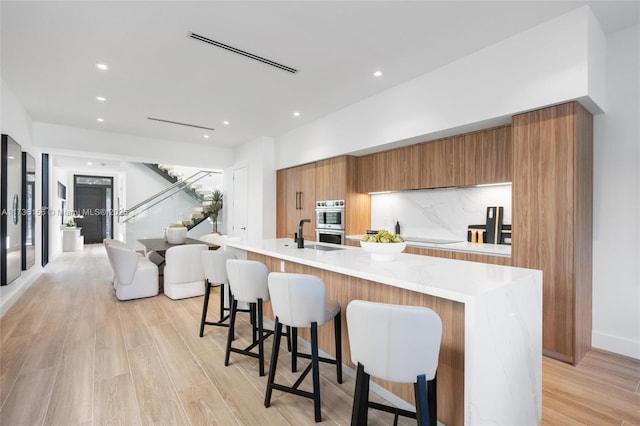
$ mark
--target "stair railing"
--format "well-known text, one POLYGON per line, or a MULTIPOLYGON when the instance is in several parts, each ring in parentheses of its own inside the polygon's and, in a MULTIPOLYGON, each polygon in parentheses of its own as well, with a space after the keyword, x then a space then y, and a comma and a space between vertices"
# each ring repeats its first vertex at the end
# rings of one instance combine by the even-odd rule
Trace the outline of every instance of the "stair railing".
POLYGON ((161 203, 165 200, 180 192, 190 189, 191 185, 197 182, 218 172, 204 171, 200 171, 185 179, 180 180, 159 192, 149 197, 143 201, 130 208, 125 211, 124 215, 120 216, 120 223, 126 223, 155 206, 161 203))

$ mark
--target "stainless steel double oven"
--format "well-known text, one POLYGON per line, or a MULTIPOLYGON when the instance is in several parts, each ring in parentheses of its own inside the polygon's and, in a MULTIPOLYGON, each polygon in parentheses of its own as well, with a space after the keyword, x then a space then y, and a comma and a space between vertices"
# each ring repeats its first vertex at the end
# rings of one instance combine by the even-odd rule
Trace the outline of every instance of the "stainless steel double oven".
POLYGON ((345 240, 345 200, 323 200, 316 202, 316 241, 335 244, 344 244, 345 240))

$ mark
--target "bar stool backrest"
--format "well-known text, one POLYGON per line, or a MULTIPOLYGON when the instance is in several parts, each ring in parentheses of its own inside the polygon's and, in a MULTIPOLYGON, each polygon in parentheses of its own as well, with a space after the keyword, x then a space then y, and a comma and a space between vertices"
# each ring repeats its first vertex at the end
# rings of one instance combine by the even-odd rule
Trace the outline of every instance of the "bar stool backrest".
POLYGON ((257 261, 234 259, 227 259, 226 266, 230 289, 233 296, 236 300, 248 303, 256 303, 259 298, 266 302, 270 300, 267 281, 269 272, 267 266, 262 263, 257 261))
POLYGON ((395 305, 357 300, 353 300, 347 307, 347 322, 352 363, 362 363, 367 374, 389 381, 401 383, 415 383, 418 375, 425 375, 426 380, 432 380, 436 374, 442 334, 442 322, 438 314, 429 308, 401 305, 395 305))
POLYGON ((235 259, 236 257, 232 252, 224 251, 220 250, 211 250, 203 251, 201 255, 205 278, 208 280, 211 285, 218 285, 228 283, 228 276, 226 266, 226 261, 229 259, 235 259))
POLYGON ((274 272, 269 275, 269 288, 273 312, 278 318, 281 323, 293 327, 310 327, 312 322, 317 322, 318 327, 333 318, 327 318, 326 309, 326 289, 323 281, 318 277, 312 275, 274 272))

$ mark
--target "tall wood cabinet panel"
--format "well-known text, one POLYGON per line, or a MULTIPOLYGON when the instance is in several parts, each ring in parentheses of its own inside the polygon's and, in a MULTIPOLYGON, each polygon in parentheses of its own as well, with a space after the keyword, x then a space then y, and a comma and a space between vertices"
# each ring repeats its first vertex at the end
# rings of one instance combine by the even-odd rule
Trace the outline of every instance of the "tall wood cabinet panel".
POLYGON ((512 260, 514 266, 543 270, 543 346, 545 354, 576 365, 591 345, 592 308, 591 303, 592 276, 593 122, 591 114, 576 102, 574 102, 513 116, 513 233, 512 260))
POLYGON ((285 238, 293 238, 299 227, 300 220, 305 219, 310 219, 311 223, 305 224, 303 228, 304 232, 304 238, 308 240, 315 240, 315 163, 304 165, 287 169, 282 169, 277 172, 277 219, 276 224, 277 228, 276 233, 278 237, 285 238))
POLYGON ((345 235, 355 235, 365 233, 370 227, 370 194, 358 192, 358 183, 359 169, 358 158, 351 156, 342 156, 316 162, 316 195, 318 200, 345 200, 345 235))

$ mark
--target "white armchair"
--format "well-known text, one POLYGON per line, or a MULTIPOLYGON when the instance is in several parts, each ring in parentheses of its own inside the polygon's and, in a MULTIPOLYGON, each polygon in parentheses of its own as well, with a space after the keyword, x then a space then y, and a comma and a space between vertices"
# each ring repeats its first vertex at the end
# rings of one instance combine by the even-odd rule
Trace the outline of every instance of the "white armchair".
POLYGON ((158 269, 156 265, 143 256, 137 253, 129 247, 118 244, 105 244, 108 256, 115 273, 115 280, 114 285, 116 292, 116 297, 120 300, 127 300, 155 296, 159 293, 158 280, 158 269))
POLYGON ((208 250, 208 246, 204 244, 188 244, 169 248, 165 254, 164 283, 164 294, 173 300, 199 296, 203 295, 205 290, 204 282, 205 278, 202 262, 201 252, 208 250))

